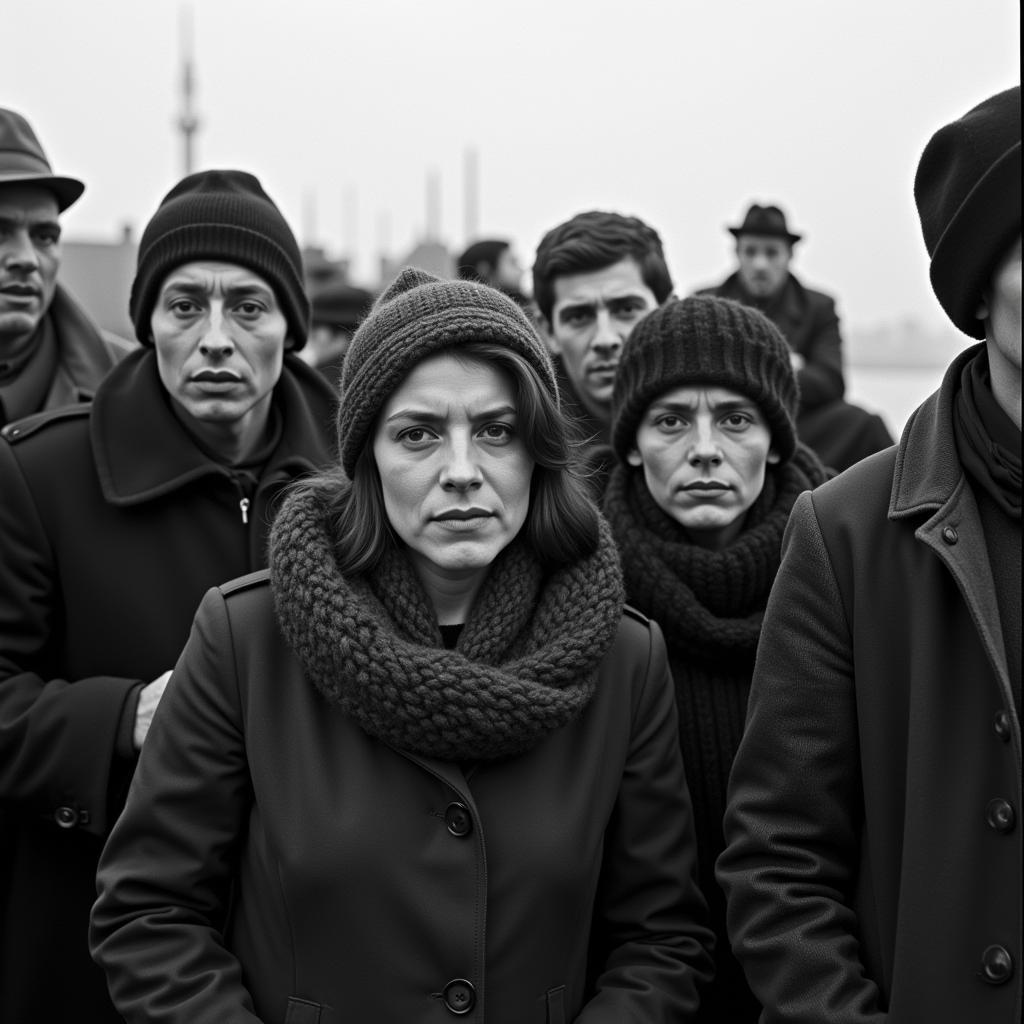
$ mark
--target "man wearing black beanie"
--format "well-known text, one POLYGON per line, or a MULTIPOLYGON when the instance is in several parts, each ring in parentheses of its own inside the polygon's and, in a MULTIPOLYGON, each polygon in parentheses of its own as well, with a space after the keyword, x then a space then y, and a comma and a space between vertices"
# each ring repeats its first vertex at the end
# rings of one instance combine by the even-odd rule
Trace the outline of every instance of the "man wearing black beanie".
POLYGON ((952 361, 941 386, 910 418, 897 449, 879 453, 797 500, 789 523, 781 566, 765 614, 744 735, 732 771, 718 879, 727 892, 729 939, 764 1010, 763 1020, 949 1024, 1021 1021, 1024 966, 1022 943, 1021 624, 1021 115, 1019 85, 989 98, 934 134, 922 154, 914 186, 936 297, 956 327, 979 342, 952 361))
POLYGON ((117 1021, 102 974, 88 956, 87 929, 99 852, 124 800, 138 753, 204 593, 209 587, 265 566, 270 517, 286 484, 328 463, 333 451, 334 391, 293 353, 306 342, 309 316, 299 248, 287 222, 254 176, 238 170, 211 170, 187 176, 167 194, 142 234, 129 309, 140 345, 98 387, 93 404, 24 418, 5 427, 0 445, 0 848, 0 1020, 24 1024, 81 1021, 97 1024, 117 1021))

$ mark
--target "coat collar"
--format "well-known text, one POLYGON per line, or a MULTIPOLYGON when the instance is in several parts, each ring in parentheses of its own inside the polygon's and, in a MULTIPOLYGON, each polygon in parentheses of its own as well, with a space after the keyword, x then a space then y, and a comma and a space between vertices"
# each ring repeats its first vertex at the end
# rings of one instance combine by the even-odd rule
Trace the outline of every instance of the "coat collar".
POLYGON ((889 518, 898 519, 916 514, 935 511, 950 499, 963 477, 963 471, 957 452, 953 429, 954 400, 964 366, 982 349, 984 343, 971 346, 955 358, 946 371, 939 390, 928 398, 911 416, 904 430, 897 452, 889 510, 889 518))
MULTIPOLYGON (((95 462, 105 500, 116 506, 136 505, 160 497, 203 477, 227 475, 227 468, 211 460, 197 447, 172 411, 170 400, 160 380, 154 351, 148 347, 136 350, 114 368, 99 387, 90 413, 90 437, 95 462)), ((335 395, 321 376, 290 355, 286 357, 281 377, 274 390, 274 402, 279 403, 283 422, 282 437, 268 465, 276 472, 291 470, 293 474, 318 469, 334 457, 329 440, 335 395)))

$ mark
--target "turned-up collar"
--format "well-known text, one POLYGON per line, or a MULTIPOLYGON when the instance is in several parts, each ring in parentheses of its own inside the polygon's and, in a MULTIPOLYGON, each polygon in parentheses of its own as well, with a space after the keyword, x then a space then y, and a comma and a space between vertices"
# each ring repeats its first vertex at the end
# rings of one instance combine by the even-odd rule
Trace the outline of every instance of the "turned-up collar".
MULTIPOLYGON (((105 500, 116 506, 136 505, 163 496, 206 476, 226 476, 228 469, 207 457, 199 448, 173 413, 168 395, 159 377, 154 350, 148 347, 130 354, 111 371, 98 389, 90 412, 90 437, 96 466, 105 500)), ((282 438, 269 463, 278 472, 291 468, 297 473, 322 467, 331 457, 328 439, 332 413, 333 394, 323 378, 313 379, 312 372, 303 379, 299 376, 306 368, 289 356, 274 391, 274 402, 279 404, 283 422, 282 438)))
POLYGON ((957 451, 953 427, 954 401, 964 366, 983 349, 983 343, 970 346, 956 357, 946 370, 939 390, 928 398, 911 416, 903 432, 897 453, 888 518, 895 519, 915 514, 935 511, 950 498, 964 474, 957 451))

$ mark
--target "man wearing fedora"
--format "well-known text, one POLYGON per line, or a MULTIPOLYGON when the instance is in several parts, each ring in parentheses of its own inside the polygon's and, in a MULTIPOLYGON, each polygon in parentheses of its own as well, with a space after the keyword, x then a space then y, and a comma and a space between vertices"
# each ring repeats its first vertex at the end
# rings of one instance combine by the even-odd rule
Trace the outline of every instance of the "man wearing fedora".
POLYGON ((765 612, 743 736, 732 770, 717 877, 727 892, 729 939, 768 1022, 817 1021, 833 1024, 1016 1024, 1021 1020, 1024 973, 1022 936, 1021 623, 1021 87, 990 97, 936 132, 924 149, 913 186, 935 294, 952 324, 975 342, 952 361, 938 390, 911 415, 898 447, 873 456, 796 501, 785 536, 782 562, 765 612))
POLYGON ((33 413, 91 399, 101 379, 134 345, 98 329, 57 281, 60 259, 60 215, 83 194, 84 184, 73 178, 55 175, 27 119, 15 112, 0 107, 0 425, 33 413))
POLYGON ((728 298, 757 308, 777 325, 789 343, 800 390, 800 407, 797 426, 801 440, 813 448, 826 465, 839 471, 894 442, 882 419, 844 401, 842 343, 834 300, 825 293, 806 287, 790 270, 794 248, 803 236, 790 230, 784 213, 777 205, 751 204, 740 225, 727 228, 734 238, 738 269, 719 285, 700 292, 728 298))

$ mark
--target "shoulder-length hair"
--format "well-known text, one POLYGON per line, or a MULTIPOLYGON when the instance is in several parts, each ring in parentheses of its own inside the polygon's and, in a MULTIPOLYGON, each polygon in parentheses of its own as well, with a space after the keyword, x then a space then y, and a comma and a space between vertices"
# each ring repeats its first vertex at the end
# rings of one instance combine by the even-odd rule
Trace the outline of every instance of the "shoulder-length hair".
MULTIPOLYGON (((588 493, 576 459, 575 430, 529 362, 516 352, 495 342, 477 341, 435 352, 493 365, 507 372, 513 381, 519 434, 534 464, 528 514, 521 532, 547 569, 570 564, 595 551, 598 541, 598 511, 588 493)), ((378 468, 372 451, 376 424, 357 460, 350 482, 339 466, 311 477, 296 486, 314 495, 327 508, 332 520, 335 552, 339 570, 348 577, 372 571, 388 547, 399 544, 386 512, 378 468)))

